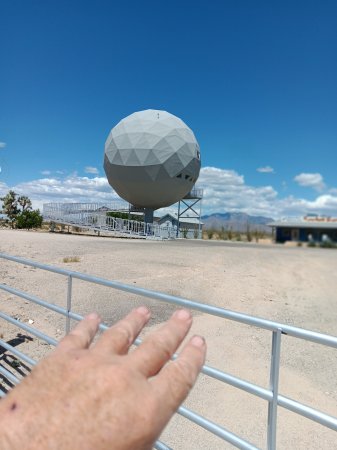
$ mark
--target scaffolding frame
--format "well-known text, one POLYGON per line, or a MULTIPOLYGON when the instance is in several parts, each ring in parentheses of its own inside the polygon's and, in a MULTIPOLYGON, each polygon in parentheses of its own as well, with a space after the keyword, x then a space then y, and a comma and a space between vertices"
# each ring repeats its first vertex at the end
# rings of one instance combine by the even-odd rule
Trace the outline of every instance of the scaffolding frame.
POLYGON ((178 203, 178 217, 177 232, 176 236, 178 239, 180 232, 180 219, 189 219, 193 218, 198 220, 198 238, 201 239, 201 215, 202 207, 203 189, 194 188, 182 199, 178 203), (192 216, 188 215, 188 211, 190 211, 194 214, 192 216), (198 208, 195 206, 198 205, 198 208))

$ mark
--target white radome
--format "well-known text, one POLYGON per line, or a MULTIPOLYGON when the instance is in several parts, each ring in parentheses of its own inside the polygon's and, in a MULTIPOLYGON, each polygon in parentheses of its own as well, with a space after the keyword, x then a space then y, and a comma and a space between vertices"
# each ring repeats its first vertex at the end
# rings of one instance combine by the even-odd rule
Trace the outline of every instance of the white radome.
POLYGON ((179 118, 165 111, 151 110, 146 110, 133 113, 121 121, 111 130, 105 144, 104 169, 109 183, 119 196, 136 207, 156 209, 171 205, 180 200, 191 191, 199 175, 200 169, 200 148, 192 130, 179 118))

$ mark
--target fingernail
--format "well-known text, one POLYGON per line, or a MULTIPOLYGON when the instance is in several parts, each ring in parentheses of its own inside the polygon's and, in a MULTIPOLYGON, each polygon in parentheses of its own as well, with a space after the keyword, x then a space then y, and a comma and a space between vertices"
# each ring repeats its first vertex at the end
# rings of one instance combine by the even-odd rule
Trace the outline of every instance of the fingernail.
POLYGON ((177 310, 174 314, 175 317, 181 320, 186 320, 191 319, 191 314, 188 310, 182 309, 181 310, 177 310))
POLYGON ((204 346, 205 344, 205 339, 203 337, 196 335, 190 341, 193 346, 200 348, 204 346))
POLYGON ((95 312, 93 312, 86 316, 87 319, 94 320, 101 320, 100 316, 95 312))
POLYGON ((150 315, 150 311, 145 306, 141 306, 137 308, 136 311, 141 314, 145 316, 149 316, 150 315))

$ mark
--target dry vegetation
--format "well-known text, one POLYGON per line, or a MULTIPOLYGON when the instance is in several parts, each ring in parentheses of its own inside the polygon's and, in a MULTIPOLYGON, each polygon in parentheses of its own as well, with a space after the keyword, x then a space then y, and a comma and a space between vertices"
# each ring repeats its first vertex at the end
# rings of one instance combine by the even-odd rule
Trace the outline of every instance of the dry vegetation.
POLYGON ((77 256, 68 256, 63 258, 63 262, 66 263, 80 262, 80 258, 77 256))
POLYGON ((262 239, 271 239, 271 235, 262 231, 246 229, 248 230, 245 232, 235 231, 230 228, 226 230, 222 226, 220 230, 215 228, 210 228, 203 231, 203 239, 216 240, 234 241, 253 242, 258 242, 262 239))

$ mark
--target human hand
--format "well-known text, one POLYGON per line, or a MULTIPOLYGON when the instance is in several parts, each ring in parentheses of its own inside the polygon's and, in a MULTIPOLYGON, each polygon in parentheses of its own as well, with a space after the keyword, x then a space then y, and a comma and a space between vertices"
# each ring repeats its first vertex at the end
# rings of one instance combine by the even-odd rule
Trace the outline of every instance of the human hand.
POLYGON ((0 420, 1 426, 0 449, 10 449, 101 450, 105 449, 124 450, 149 450, 174 413, 186 397, 193 386, 204 362, 206 346, 202 338, 195 336, 185 345, 177 359, 166 364, 184 339, 192 324, 192 317, 187 310, 176 311, 168 322, 147 336, 139 347, 128 354, 129 348, 150 318, 150 312, 144 307, 140 307, 101 335, 95 344, 91 344, 98 330, 100 319, 95 313, 90 314, 62 339, 56 349, 33 369, 32 373, 27 377, 0 402, 0 420))

